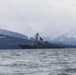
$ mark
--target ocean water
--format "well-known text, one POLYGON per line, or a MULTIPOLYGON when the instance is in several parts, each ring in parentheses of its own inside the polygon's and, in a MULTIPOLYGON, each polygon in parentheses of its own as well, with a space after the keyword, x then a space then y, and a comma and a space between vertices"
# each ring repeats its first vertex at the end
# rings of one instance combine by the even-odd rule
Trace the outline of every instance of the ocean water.
POLYGON ((21 50, 23 49, 15 50, 0 50, 0 75, 76 75, 76 49, 72 49, 68 48, 70 49, 27 49, 21 50))

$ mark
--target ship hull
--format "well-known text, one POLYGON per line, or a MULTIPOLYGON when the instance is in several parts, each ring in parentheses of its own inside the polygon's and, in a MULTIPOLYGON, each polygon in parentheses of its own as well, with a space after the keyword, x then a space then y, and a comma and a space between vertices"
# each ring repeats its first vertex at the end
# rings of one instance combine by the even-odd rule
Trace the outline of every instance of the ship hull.
POLYGON ((64 48, 66 47, 57 46, 53 46, 55 47, 51 46, 43 46, 39 47, 35 46, 29 46, 23 45, 19 45, 21 49, 45 49, 56 48, 64 48))

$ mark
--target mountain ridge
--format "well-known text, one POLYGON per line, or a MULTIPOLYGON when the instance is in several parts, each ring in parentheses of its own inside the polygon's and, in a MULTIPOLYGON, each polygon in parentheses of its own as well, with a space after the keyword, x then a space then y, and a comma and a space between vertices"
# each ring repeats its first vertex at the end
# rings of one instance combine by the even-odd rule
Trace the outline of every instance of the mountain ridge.
POLYGON ((1 29, 0 30, 0 34, 5 35, 6 35, 18 38, 27 39, 28 39, 28 37, 22 34, 15 32, 7 30, 1 29))
MULTIPOLYGON (((15 32, 6 30, 0 29, 0 49, 16 49, 20 48, 19 45, 22 44, 20 45, 25 45, 25 44, 29 45, 33 42, 31 41, 34 41, 34 38, 29 37, 31 38, 29 40, 28 36, 15 32)), ((76 47, 76 37, 71 35, 75 35, 71 33, 70 32, 70 36, 68 33, 64 33, 66 34, 63 34, 54 38, 50 37, 52 38, 48 37, 49 38, 45 37, 44 36, 44 41, 48 41, 52 44, 57 44, 62 46, 71 47, 76 47), (69 37, 68 38, 68 36, 69 36, 69 37)))
POLYGON ((58 42, 63 43, 69 45, 76 45, 76 36, 73 32, 69 31, 70 32, 66 32, 62 34, 57 36, 54 38, 50 38, 50 41, 53 42, 58 42))
POLYGON ((30 44, 31 42, 30 38, 29 40, 28 37, 24 35, 19 33, 6 30, 0 29, 0 49, 20 49, 19 44, 30 44))

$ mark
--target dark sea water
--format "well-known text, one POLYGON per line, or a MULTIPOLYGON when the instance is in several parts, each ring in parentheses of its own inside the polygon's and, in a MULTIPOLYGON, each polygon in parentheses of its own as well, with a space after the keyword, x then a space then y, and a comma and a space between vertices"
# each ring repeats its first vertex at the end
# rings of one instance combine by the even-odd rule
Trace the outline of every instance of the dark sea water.
POLYGON ((0 75, 76 75, 76 49, 31 49, 33 50, 29 49, 28 50, 26 49, 22 50, 22 49, 18 50, 0 50, 0 75))

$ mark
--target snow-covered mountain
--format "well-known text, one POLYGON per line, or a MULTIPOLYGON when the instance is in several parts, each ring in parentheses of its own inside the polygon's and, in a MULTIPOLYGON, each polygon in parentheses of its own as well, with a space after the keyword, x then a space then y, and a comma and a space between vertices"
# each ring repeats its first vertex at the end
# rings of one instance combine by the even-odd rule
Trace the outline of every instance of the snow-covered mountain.
POLYGON ((51 37, 50 41, 53 42, 58 42, 70 45, 76 45, 76 34, 70 31, 69 31, 67 32, 66 32, 60 35, 57 35, 53 37, 51 37))
MULTIPOLYGON (((31 44, 32 43, 32 39, 28 39, 28 37, 22 34, 10 31, 6 30, 0 29, 0 49, 9 49, 16 48, 14 49, 19 48, 20 48, 19 45, 22 44, 20 45, 24 44, 22 45, 27 44, 31 44)), ((63 45, 66 44, 70 46, 71 45, 75 45, 76 47, 76 34, 72 33, 74 32, 68 31, 70 32, 66 32, 64 33, 59 35, 59 34, 49 37, 50 38, 43 37, 45 42, 45 40, 46 40, 52 43, 63 45)))
POLYGON ((0 29, 0 35, 6 35, 12 37, 20 38, 24 39, 28 39, 28 37, 22 34, 15 32, 6 30, 0 29))
POLYGON ((30 41, 27 36, 14 32, 1 29, 0 30, 0 49, 11 49, 16 48, 14 49, 18 48, 16 49, 20 48, 19 45, 22 44, 30 44, 31 43, 31 39, 30 41))

